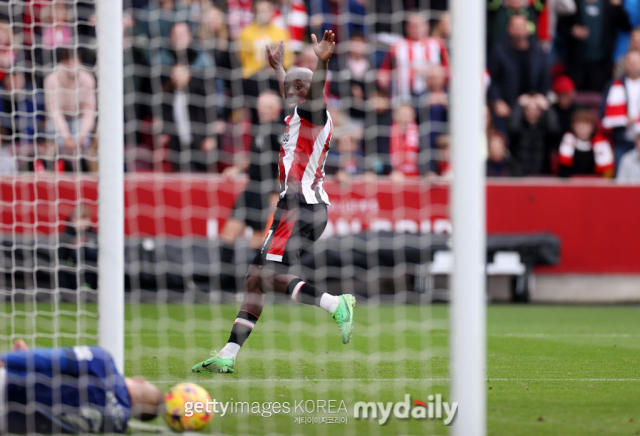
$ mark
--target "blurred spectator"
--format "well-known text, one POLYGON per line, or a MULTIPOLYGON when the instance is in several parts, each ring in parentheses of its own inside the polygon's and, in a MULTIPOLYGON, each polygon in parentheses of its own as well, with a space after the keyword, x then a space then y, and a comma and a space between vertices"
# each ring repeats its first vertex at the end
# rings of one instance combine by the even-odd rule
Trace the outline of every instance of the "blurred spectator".
POLYGON ((568 76, 563 75, 556 78, 553 83, 553 91, 556 96, 556 101, 552 106, 558 118, 559 129, 562 133, 567 132, 571 129, 572 121, 572 117, 577 108, 575 101, 575 97, 576 95, 574 83, 568 76))
POLYGON ((12 150, 12 146, 8 143, 4 144, 0 142, 0 175, 12 175, 16 173, 18 169, 16 160, 13 154, 12 150))
POLYGON ((412 101, 414 97, 420 97, 428 91, 427 80, 431 67, 435 65, 449 68, 449 56, 443 41, 439 38, 428 36, 428 24, 422 13, 413 12, 407 17, 406 30, 406 37, 392 46, 386 56, 378 73, 378 85, 387 90, 391 84, 392 98, 402 102, 412 101))
POLYGON ((191 24, 190 19, 190 10, 179 0, 149 0, 148 6, 143 9, 134 9, 133 11, 136 24, 135 33, 136 37, 142 39, 141 46, 147 47, 147 63, 150 64, 152 59, 156 58, 158 49, 167 46, 167 41, 171 34, 172 29, 175 23, 184 22, 191 24))
POLYGON ((435 143, 438 151, 437 156, 437 174, 441 180, 445 181, 450 181, 453 175, 452 172, 450 150, 450 136, 447 134, 440 134, 436 139, 435 143))
POLYGON ((440 173, 438 167, 439 163, 436 158, 440 151, 437 145, 437 138, 448 132, 449 98, 446 89, 446 71, 443 67, 435 66, 431 68, 430 73, 427 79, 427 83, 429 90, 427 103, 428 119, 426 118, 421 120, 421 148, 425 149, 429 148, 431 153, 429 167, 429 171, 435 173, 440 173), (428 146, 423 143, 428 140, 428 146), (425 131, 427 134, 425 138, 425 131))
POLYGON ((387 93, 380 89, 376 89, 371 92, 368 100, 366 101, 365 126, 363 134, 364 138, 364 152, 367 172, 368 170, 380 175, 385 175, 391 173, 391 164, 389 152, 390 133, 393 117, 390 100, 387 93))
POLYGON ((41 45, 46 49, 53 50, 58 47, 70 47, 74 42, 74 36, 70 21, 69 11, 65 2, 57 1, 52 3, 47 9, 47 14, 42 18, 46 17, 47 25, 43 28, 42 33, 41 45))
POLYGON ((521 96, 515 106, 508 126, 510 149, 512 161, 512 176, 524 176, 539 175, 549 173, 551 142, 550 137, 558 131, 557 119, 552 109, 550 111, 547 99, 539 94, 526 94, 521 96))
MULTIPOLYGON (((630 50, 635 49, 631 47, 631 32, 627 29, 618 29, 613 52, 613 60, 617 65, 621 59, 623 59, 625 54, 630 50)), ((629 25, 632 29, 634 29, 640 26, 640 2, 633 0, 622 0, 622 4, 624 9, 627 14, 629 25)))
POLYGON ((526 17, 522 15, 515 15, 510 17, 507 31, 509 38, 496 45, 493 50, 490 57, 490 64, 491 84, 489 90, 489 97, 492 102, 495 115, 501 119, 509 118, 514 105, 521 95, 532 93, 544 98, 549 88, 550 71, 547 62, 547 57, 535 40, 529 36, 526 17))
POLYGON ((233 79, 237 77, 236 70, 240 65, 230 39, 225 15, 218 7, 211 7, 205 11, 198 34, 200 40, 203 45, 204 50, 208 52, 216 65, 215 76, 223 81, 225 93, 229 95, 239 95, 243 90, 239 87, 235 86, 236 81, 240 87, 242 82, 233 79))
MULTIPOLYGON (((630 34, 629 42, 628 46, 628 50, 624 52, 622 56, 617 61, 614 70, 614 78, 619 78, 625 75, 625 70, 626 56, 627 52, 636 51, 640 52, 640 26, 632 30, 630 34)), ((640 2, 637 3, 640 5, 640 2)))
POLYGON ((600 92, 612 75, 612 60, 614 43, 618 30, 629 31, 630 27, 627 15, 622 4, 622 0, 576 0, 577 10, 575 14, 561 17, 558 22, 558 32, 566 41, 566 59, 568 75, 573 79, 577 89, 600 92))
POLYGON ((253 4, 253 0, 226 0, 226 12, 231 39, 235 40, 238 39, 243 29, 254 22, 253 4))
POLYGON ((364 24, 366 0, 309 0, 309 12, 310 18, 309 23, 310 31, 317 35, 322 35, 325 30, 333 30, 336 39, 336 43, 347 41, 353 33, 365 34, 366 28, 364 24), (347 22, 343 21, 344 17, 348 17, 347 22))
POLYGON ((572 118, 572 128, 563 137, 559 150, 560 176, 567 177, 578 175, 601 175, 607 177, 612 177, 614 169, 614 158, 610 143, 605 136, 597 131, 596 119, 590 110, 577 110, 572 118))
MULTIPOLYGON (((249 182, 244 192, 237 200, 230 218, 226 222, 221 233, 221 237, 224 244, 233 244, 237 238, 243 234, 246 226, 253 228, 253 234, 249 245, 254 250, 258 250, 262 242, 270 209, 274 207, 278 200, 279 195, 278 168, 278 161, 281 144, 280 138, 284 132, 284 126, 280 117, 282 109, 281 97, 274 92, 268 91, 261 94, 258 98, 258 113, 260 124, 255 127, 255 135, 252 141, 248 159, 244 158, 232 166, 227 167, 223 172, 223 176, 231 180, 237 175, 247 171, 249 178, 249 182)), ((234 263, 226 254, 233 255, 232 250, 221 254, 225 262, 234 263)))
POLYGON ((23 59, 23 53, 17 50, 17 41, 9 22, 0 19, 0 80, 2 80, 4 76, 11 68, 20 63, 23 59))
POLYGON ((348 50, 346 55, 338 56, 336 64, 337 70, 332 70, 329 85, 329 90, 331 95, 337 97, 340 104, 346 105, 342 110, 348 110, 351 117, 360 120, 364 119, 365 101, 368 97, 368 94, 375 81, 375 72, 367 56, 367 43, 362 35, 356 34, 351 37, 348 43, 348 50))
POLYGON ((407 176, 418 176, 421 174, 420 167, 420 152, 419 129, 416 119, 416 113, 414 109, 411 105, 404 104, 397 107, 394 112, 394 117, 390 135, 390 154, 392 169, 392 177, 396 180, 401 180, 407 176))
POLYGON ((306 6, 304 0, 277 0, 275 3, 274 13, 271 22, 279 27, 288 29, 290 40, 290 49, 294 52, 300 52, 304 46, 304 39, 307 29, 309 18, 306 6))
POLYGON ((439 38, 444 41, 448 47, 448 42, 451 36, 451 16, 450 12, 446 11, 441 14, 438 20, 436 20, 431 33, 431 36, 439 38))
POLYGON ((633 149, 636 136, 640 128, 640 52, 632 51, 625 58, 625 75, 620 79, 615 79, 605 92, 605 98, 602 122, 603 127, 612 130, 611 137, 614 149, 616 168, 623 154, 633 149))
POLYGON ((511 175, 510 167, 511 163, 508 157, 508 153, 505 136, 497 130, 488 131, 488 156, 486 164, 486 172, 487 177, 507 177, 511 175))
POLYGON ((285 59, 284 64, 285 70, 291 66, 292 62, 291 49, 288 44, 289 40, 288 32, 284 29, 270 22, 273 12, 273 4, 267 0, 258 0, 255 4, 255 18, 254 23, 244 28, 239 37, 239 58, 243 69, 242 74, 243 78, 247 79, 268 68, 270 68, 266 58, 265 47, 267 43, 275 47, 282 39, 285 43, 285 59))
POLYGON ((185 22, 177 22, 172 26, 168 47, 160 49, 157 56, 153 64, 173 67, 177 63, 189 66, 192 73, 203 74, 205 69, 213 66, 213 61, 209 54, 194 46, 193 41, 193 36, 189 24, 185 22))
POLYGON ((337 181, 342 182, 346 182, 350 181, 352 176, 359 175, 364 172, 364 159, 362 153, 359 148, 359 135, 351 131, 345 131, 335 139, 337 140, 328 153, 325 167, 327 174, 334 175, 337 181))
POLYGON ((620 165, 617 173, 616 180, 620 183, 640 184, 640 135, 635 138, 635 148, 624 154, 620 161, 620 165))
POLYGON ((545 0, 488 0, 487 31, 487 50, 490 54, 498 43, 502 43, 508 32, 509 23, 511 18, 516 15, 522 16, 526 20, 527 36, 535 37, 538 17, 544 6, 545 0))
MULTIPOLYGON (((313 44, 306 44, 301 51, 295 54, 295 66, 309 69, 313 71, 316 67, 317 63, 317 57, 313 48, 313 44)), ((330 69, 327 76, 331 76, 332 72, 330 69)))
POLYGON ((163 85, 164 90, 162 108, 163 126, 161 138, 161 144, 164 148, 168 147, 170 151, 169 160, 172 164, 175 171, 207 171, 209 165, 213 160, 212 152, 217 148, 217 139, 215 130, 216 110, 206 104, 206 92, 204 79, 193 75, 189 67, 178 62, 172 68, 170 77, 165 78, 163 85))
POLYGON ((44 121, 44 100, 41 90, 36 89, 23 72, 17 71, 5 75, 0 90, 1 97, 0 104, 0 126, 2 130, 2 143, 12 145, 13 151, 19 159, 20 170, 26 169, 26 157, 33 154, 33 147, 36 133, 41 128, 40 124, 44 121))
POLYGON ((82 68, 80 55, 71 50, 60 50, 59 63, 55 70, 47 76, 44 82, 44 87, 46 108, 49 119, 47 123, 47 131, 49 138, 53 137, 63 160, 77 159, 90 143, 92 134, 96 121, 96 81, 93 75, 82 68))
POLYGON ((62 265, 58 272, 59 286, 64 289, 76 290, 80 287, 85 286, 93 289, 97 289, 97 277, 98 237, 92 221, 90 208, 84 204, 79 204, 67 219, 67 225, 64 231, 60 236, 60 242, 58 250, 58 257, 62 265))

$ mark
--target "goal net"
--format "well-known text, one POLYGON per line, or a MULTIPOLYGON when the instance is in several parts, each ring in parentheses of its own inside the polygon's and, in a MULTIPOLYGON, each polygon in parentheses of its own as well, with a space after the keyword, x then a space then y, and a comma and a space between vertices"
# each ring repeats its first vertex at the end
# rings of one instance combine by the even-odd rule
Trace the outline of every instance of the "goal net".
MULTIPOLYGON (((353 2, 161 0, 125 0, 123 15, 123 67, 124 74, 125 214, 125 323, 124 376, 143 376, 164 391, 183 381, 203 386, 218 404, 207 431, 232 434, 446 434, 449 415, 441 405, 449 400, 447 308, 428 304, 446 296, 447 280, 429 275, 434 252, 448 252, 449 217, 448 50, 450 23, 446 3, 434 0, 353 2), (225 347, 240 316, 248 268, 278 226, 277 206, 283 169, 280 146, 289 139, 291 117, 280 96, 277 78, 268 64, 265 46, 285 42, 284 67, 316 68, 318 62, 311 40, 328 28, 335 32, 336 44, 324 89, 331 133, 331 150, 319 156, 308 150, 305 164, 316 159, 312 203, 323 202, 321 188, 330 200, 326 227, 318 241, 306 248, 288 272, 328 295, 356 295, 355 327, 350 344, 344 345, 336 322, 324 308, 293 302, 290 293, 264 292, 264 308, 237 357, 233 374, 193 374, 191 367, 225 347)), ((96 39, 96 4, 103 0, 15 0, 0 10, 1 123, 0 178, 0 306, 0 352, 7 352, 19 338, 30 347, 78 347, 98 344, 98 295, 118 291, 98 288, 98 235, 108 223, 98 219, 98 149, 111 145, 98 142, 97 127, 105 115, 98 112, 98 46, 110 43, 96 39)), ((169 431, 163 415, 144 428, 133 418, 137 430, 169 431)), ((67 378, 55 367, 47 382, 56 387, 67 378)), ((31 399, 21 410, 32 411, 29 432, 37 432, 31 399)), ((291 223, 290 234, 302 234, 300 226, 291 223)), ((297 163, 305 145, 294 151, 297 163)), ((301 176, 312 170, 302 165, 301 176)))

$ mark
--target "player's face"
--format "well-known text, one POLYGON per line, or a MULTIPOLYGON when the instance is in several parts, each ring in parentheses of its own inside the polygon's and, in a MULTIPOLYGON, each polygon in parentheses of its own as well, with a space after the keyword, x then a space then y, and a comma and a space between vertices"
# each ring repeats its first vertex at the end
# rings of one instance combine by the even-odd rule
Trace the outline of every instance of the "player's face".
POLYGON ((285 98, 285 103, 288 110, 292 110, 302 101, 306 99, 309 91, 310 85, 308 81, 298 78, 294 77, 287 77, 284 84, 285 98))

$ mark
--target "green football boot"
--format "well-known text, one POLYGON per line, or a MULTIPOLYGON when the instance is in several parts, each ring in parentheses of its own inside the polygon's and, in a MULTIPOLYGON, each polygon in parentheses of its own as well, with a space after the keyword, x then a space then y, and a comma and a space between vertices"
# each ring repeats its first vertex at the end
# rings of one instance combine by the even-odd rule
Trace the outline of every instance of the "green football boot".
POLYGON ((356 300, 355 296, 348 294, 337 297, 341 300, 340 301, 337 308, 331 315, 338 325, 340 329, 343 344, 348 344, 351 338, 354 326, 353 325, 353 311, 356 304, 356 300))
POLYGON ((192 367, 192 372, 199 373, 233 373, 235 368, 235 357, 221 358, 216 350, 211 352, 212 357, 204 361, 197 364, 192 367))

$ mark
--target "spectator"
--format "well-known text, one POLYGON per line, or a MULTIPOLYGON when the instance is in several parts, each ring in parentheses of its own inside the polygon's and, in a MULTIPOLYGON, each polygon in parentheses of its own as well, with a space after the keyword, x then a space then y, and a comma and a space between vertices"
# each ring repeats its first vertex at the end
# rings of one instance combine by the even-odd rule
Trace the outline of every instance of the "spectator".
POLYGON ((232 79, 237 76, 234 70, 240 67, 240 65, 230 39, 225 13, 216 7, 210 7, 204 14, 198 34, 199 38, 202 43, 205 50, 213 60, 216 66, 215 74, 216 78, 223 80, 225 94, 232 95, 241 93, 241 88, 236 88, 236 83, 241 86, 240 82, 232 79))
POLYGON ((11 145, 7 143, 0 143, 0 175, 12 175, 16 173, 18 168, 17 166, 17 162, 13 154, 11 145))
POLYGON ((300 52, 304 46, 304 37, 306 33, 309 18, 306 6, 304 0, 277 0, 275 4, 274 13, 271 20, 278 27, 288 29, 290 40, 289 47, 294 52, 300 52))
POLYGON ((255 4, 255 20, 252 24, 244 28, 239 37, 239 56, 242 67, 242 76, 246 79, 250 78, 261 72, 267 72, 269 67, 265 53, 265 44, 276 46, 282 39, 285 43, 285 57, 284 66, 287 70, 291 65, 292 61, 291 50, 288 44, 289 38, 288 32, 284 29, 270 22, 273 12, 273 4, 267 0, 258 0, 255 4))
POLYGON ((618 30, 629 31, 630 27, 627 15, 622 4, 622 0, 576 0, 577 9, 575 14, 561 17, 558 22, 558 32, 566 41, 566 61, 568 74, 574 81, 578 90, 600 92, 612 75, 612 60, 614 43, 618 30))
POLYGON ((213 61, 209 54, 195 47, 193 43, 193 36, 188 22, 178 22, 173 25, 171 30, 169 42, 169 48, 161 48, 154 62, 155 65, 160 65, 172 67, 177 63, 184 65, 189 65, 191 72, 203 76, 204 70, 213 66, 213 61))
POLYGON ((215 130, 216 110, 206 104, 205 80, 192 74, 189 66, 182 64, 178 62, 173 66, 170 77, 165 79, 163 85, 164 90, 162 108, 163 126, 161 138, 161 146, 170 150, 169 160, 172 164, 175 171, 206 171, 213 160, 213 152, 217 147, 217 139, 215 130))
POLYGON ((537 94, 526 94, 521 96, 514 108, 509 125, 509 138, 512 161, 512 176, 525 176, 546 174, 550 172, 550 137, 558 132, 557 120, 553 110, 549 110, 549 104, 545 97, 537 94))
POLYGON ((23 57, 22 53, 16 50, 17 42, 14 34, 10 23, 4 20, 0 20, 0 80, 2 80, 7 72, 16 65, 22 63, 23 57))
POLYGON ((27 169, 27 156, 32 155, 34 151, 35 136, 40 127, 40 123, 44 121, 44 101, 41 91, 36 89, 23 72, 17 71, 5 75, 2 82, 0 106, 0 126, 2 130, 2 143, 11 146, 18 158, 19 168, 23 170, 27 169))
POLYGON ((450 12, 446 11, 441 13, 439 19, 436 21, 431 33, 431 36, 438 38, 444 41, 446 46, 448 47, 448 43, 451 36, 451 16, 450 12))
POLYGON ((390 135, 390 155, 392 168, 392 172, 391 176, 396 180, 401 180, 407 177, 418 176, 421 174, 420 167, 420 152, 419 129, 416 120, 416 113, 414 109, 411 105, 404 104, 397 107, 394 112, 394 117, 390 135))
POLYGON ((640 128, 640 52, 633 51, 628 53, 625 59, 625 75, 620 79, 615 79, 606 91, 602 123, 603 127, 612 130, 611 137, 614 149, 616 169, 623 154, 633 149, 637 132, 640 128))
POLYGON ((387 93, 380 89, 376 89, 371 92, 368 100, 366 101, 365 126, 363 134, 364 140, 366 169, 376 174, 383 175, 389 174, 392 170, 389 152, 390 136, 390 131, 393 120, 393 116, 391 108, 391 103, 387 93))
POLYGON ((243 29, 253 23, 254 19, 253 6, 253 0, 226 0, 226 13, 228 20, 228 24, 230 35, 232 40, 238 40, 243 29))
POLYGON ((365 34, 365 27, 364 23, 366 0, 309 0, 309 13, 310 15, 309 26, 312 33, 322 35, 325 30, 332 30, 335 36, 336 43, 347 41, 353 33, 365 34), (346 23, 342 21, 344 17, 350 17, 346 23))
POLYGON ((223 172, 224 177, 231 180, 237 175, 248 171, 249 180, 246 189, 237 199, 230 217, 226 221, 221 233, 220 258, 225 265, 221 268, 220 281, 220 288, 227 290, 236 289, 235 257, 235 242, 244 232, 246 227, 250 227, 253 232, 248 246, 255 251, 259 250, 264 238, 264 233, 269 216, 279 199, 278 161, 281 144, 280 138, 285 131, 281 116, 282 106, 281 97, 274 92, 268 91, 259 95, 257 108, 260 124, 255 127, 248 159, 241 152, 235 155, 243 157, 237 160, 235 165, 227 167, 223 172), (231 275, 228 271, 235 271, 231 275))
POLYGON ((614 159, 610 144, 606 137, 597 131, 596 119, 590 110, 577 110, 572 118, 572 128, 563 137, 559 150, 560 176, 567 177, 578 175, 601 175, 605 177, 612 177, 614 169, 614 159))
POLYGON ((431 66, 449 67, 449 56, 443 41, 439 38, 428 36, 428 24, 422 13, 414 12, 408 16, 406 26, 406 37, 392 46, 386 56, 378 73, 378 85, 387 90, 392 84, 392 98, 398 101, 407 102, 423 95, 428 91, 427 80, 431 66))
POLYGON ((59 286, 64 289, 77 290, 79 286, 85 286, 92 289, 97 289, 97 275, 98 237, 92 221, 90 208, 84 204, 79 204, 67 219, 67 225, 64 231, 60 236, 60 244, 58 250, 58 257, 64 266, 59 269, 58 274, 59 286))
MULTIPOLYGON (((625 75, 626 52, 636 51, 640 52, 640 26, 632 30, 630 34, 629 42, 628 46, 628 50, 617 60, 614 71, 614 78, 619 78, 625 75)), ((640 2, 637 3, 640 5, 640 2)))
POLYGON ((505 120, 510 116, 513 108, 520 96, 533 93, 540 99, 548 92, 550 72, 547 63, 547 57, 535 40, 529 36, 526 17, 522 15, 515 15, 510 17, 507 31, 509 38, 495 46, 490 57, 490 64, 491 84, 489 90, 489 97, 492 102, 495 115, 500 119, 505 120))
POLYGON ((335 146, 330 151, 327 157, 326 168, 326 173, 332 175, 340 182, 349 182, 353 176, 362 174, 364 171, 364 158, 359 148, 360 140, 358 133, 351 131, 345 131, 337 138, 335 146))
POLYGON ((450 150, 450 136, 447 134, 442 134, 437 137, 435 142, 438 151, 437 162, 437 175, 440 180, 445 181, 450 181, 453 175, 452 172, 450 150))
POLYGON ((493 130, 488 133, 488 156, 486 164, 487 177, 509 177, 511 172, 510 167, 511 163, 508 157, 508 155, 505 136, 497 130, 493 130))
POLYGON ((526 20, 527 36, 531 37, 535 37, 538 17, 544 6, 545 0, 488 0, 487 30, 487 50, 490 54, 496 46, 502 42, 507 34, 510 21, 513 16, 521 16, 526 20))
MULTIPOLYGON (((631 46, 631 32, 622 29, 617 31, 617 36, 615 41, 613 53, 613 60, 617 65, 624 57, 624 56, 628 51, 633 49, 631 46)), ((630 27, 634 29, 640 26, 640 2, 633 0, 622 0, 623 7, 627 15, 630 27)))
POLYGON ((338 69, 331 72, 331 76, 329 84, 329 90, 331 95, 337 97, 339 104, 344 104, 343 110, 348 110, 351 117, 361 121, 364 117, 364 103, 373 84, 375 75, 372 66, 367 57, 367 53, 368 49, 366 41, 362 35, 356 34, 351 37, 348 43, 348 50, 346 55, 338 56, 336 64, 338 69))
POLYGON ((617 182, 621 183, 640 184, 640 135, 638 135, 635 140, 635 148, 625 153, 620 161, 620 164, 616 178, 617 182))
MULTIPOLYGON (((96 120, 96 81, 93 75, 82 68, 79 54, 71 50, 61 50, 58 58, 60 62, 53 72, 48 75, 44 81, 45 103, 48 116, 47 131, 50 138, 54 138, 63 160, 77 159, 89 145, 96 120)), ((77 169, 81 169, 76 165, 70 164, 77 169)))
POLYGON ((143 9, 133 9, 136 24, 135 33, 136 37, 141 39, 141 46, 148 47, 147 54, 147 64, 151 64, 151 61, 157 57, 157 50, 167 46, 167 41, 171 34, 174 24, 181 22, 187 23, 191 26, 190 17, 190 10, 179 0, 149 0, 148 6, 143 9))
POLYGON ((562 75, 556 78, 553 83, 553 91, 556 96, 556 101, 552 106, 558 118, 558 122, 560 130, 563 133, 569 131, 572 125, 572 117, 577 108, 575 101, 576 92, 574 82, 567 76, 562 75))
POLYGON ((42 31, 41 45, 46 49, 50 50, 54 50, 59 47, 71 47, 74 42, 74 33, 69 20, 69 11, 65 2, 55 1, 48 8, 47 24, 42 31))

